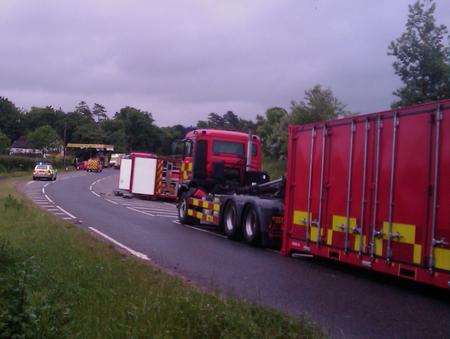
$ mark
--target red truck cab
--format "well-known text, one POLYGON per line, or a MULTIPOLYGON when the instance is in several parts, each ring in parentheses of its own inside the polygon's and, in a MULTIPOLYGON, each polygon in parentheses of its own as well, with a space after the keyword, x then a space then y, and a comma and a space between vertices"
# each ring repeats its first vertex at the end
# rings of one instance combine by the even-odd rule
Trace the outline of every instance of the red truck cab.
POLYGON ((186 183, 192 181, 201 182, 210 181, 215 179, 223 181, 231 181, 243 185, 246 180, 246 173, 257 173, 261 171, 262 156, 261 151, 261 141, 259 137, 240 132, 209 129, 198 129, 188 133, 184 141, 184 149, 183 162, 181 170, 181 182, 186 183), (249 145, 251 145, 251 149, 249 153, 249 145))

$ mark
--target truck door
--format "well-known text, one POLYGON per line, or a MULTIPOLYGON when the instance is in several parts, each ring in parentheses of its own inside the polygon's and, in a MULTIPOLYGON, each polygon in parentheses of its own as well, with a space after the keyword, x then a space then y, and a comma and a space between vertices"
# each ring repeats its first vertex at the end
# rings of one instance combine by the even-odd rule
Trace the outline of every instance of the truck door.
POLYGON ((199 140, 196 142, 196 146, 194 156, 193 177, 198 180, 206 179, 207 175, 207 141, 205 140, 199 140))

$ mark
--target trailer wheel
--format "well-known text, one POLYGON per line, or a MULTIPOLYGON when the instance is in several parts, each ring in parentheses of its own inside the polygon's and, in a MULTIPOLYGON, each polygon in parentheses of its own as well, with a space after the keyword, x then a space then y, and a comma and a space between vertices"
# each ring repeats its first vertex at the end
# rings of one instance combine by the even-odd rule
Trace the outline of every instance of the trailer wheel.
POLYGON ((196 219, 188 215, 188 199, 185 197, 183 197, 178 205, 178 216, 180 223, 188 225, 192 225, 196 223, 196 219))
POLYGON ((250 205, 245 209, 243 219, 242 225, 244 233, 244 238, 246 242, 252 245, 258 245, 260 242, 260 233, 261 235, 260 226, 260 221, 256 211, 254 207, 250 205))
POLYGON ((235 204, 232 200, 226 204, 223 214, 223 219, 222 221, 224 232, 228 238, 233 239, 235 240, 239 238, 240 232, 240 228, 239 226, 237 209, 235 204))

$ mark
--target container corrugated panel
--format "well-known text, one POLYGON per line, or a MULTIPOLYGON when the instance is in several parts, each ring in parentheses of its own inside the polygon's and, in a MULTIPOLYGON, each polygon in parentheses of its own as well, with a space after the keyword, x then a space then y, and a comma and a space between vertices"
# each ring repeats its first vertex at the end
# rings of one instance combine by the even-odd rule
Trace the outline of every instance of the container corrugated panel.
POLYGON ((285 223, 283 227, 283 254, 305 251, 356 265, 360 265, 384 272, 444 287, 449 287, 450 250, 450 99, 401 109, 348 117, 323 123, 294 126, 290 126, 289 133, 285 223))

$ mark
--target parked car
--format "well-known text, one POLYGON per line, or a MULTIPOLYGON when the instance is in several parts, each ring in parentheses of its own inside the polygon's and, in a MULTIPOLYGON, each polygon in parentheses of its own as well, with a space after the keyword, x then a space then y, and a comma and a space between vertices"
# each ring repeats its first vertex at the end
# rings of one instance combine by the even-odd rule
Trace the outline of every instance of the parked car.
POLYGON ((35 166, 33 173, 33 180, 44 179, 55 181, 57 177, 57 170, 53 168, 53 166, 49 164, 39 164, 35 166))

